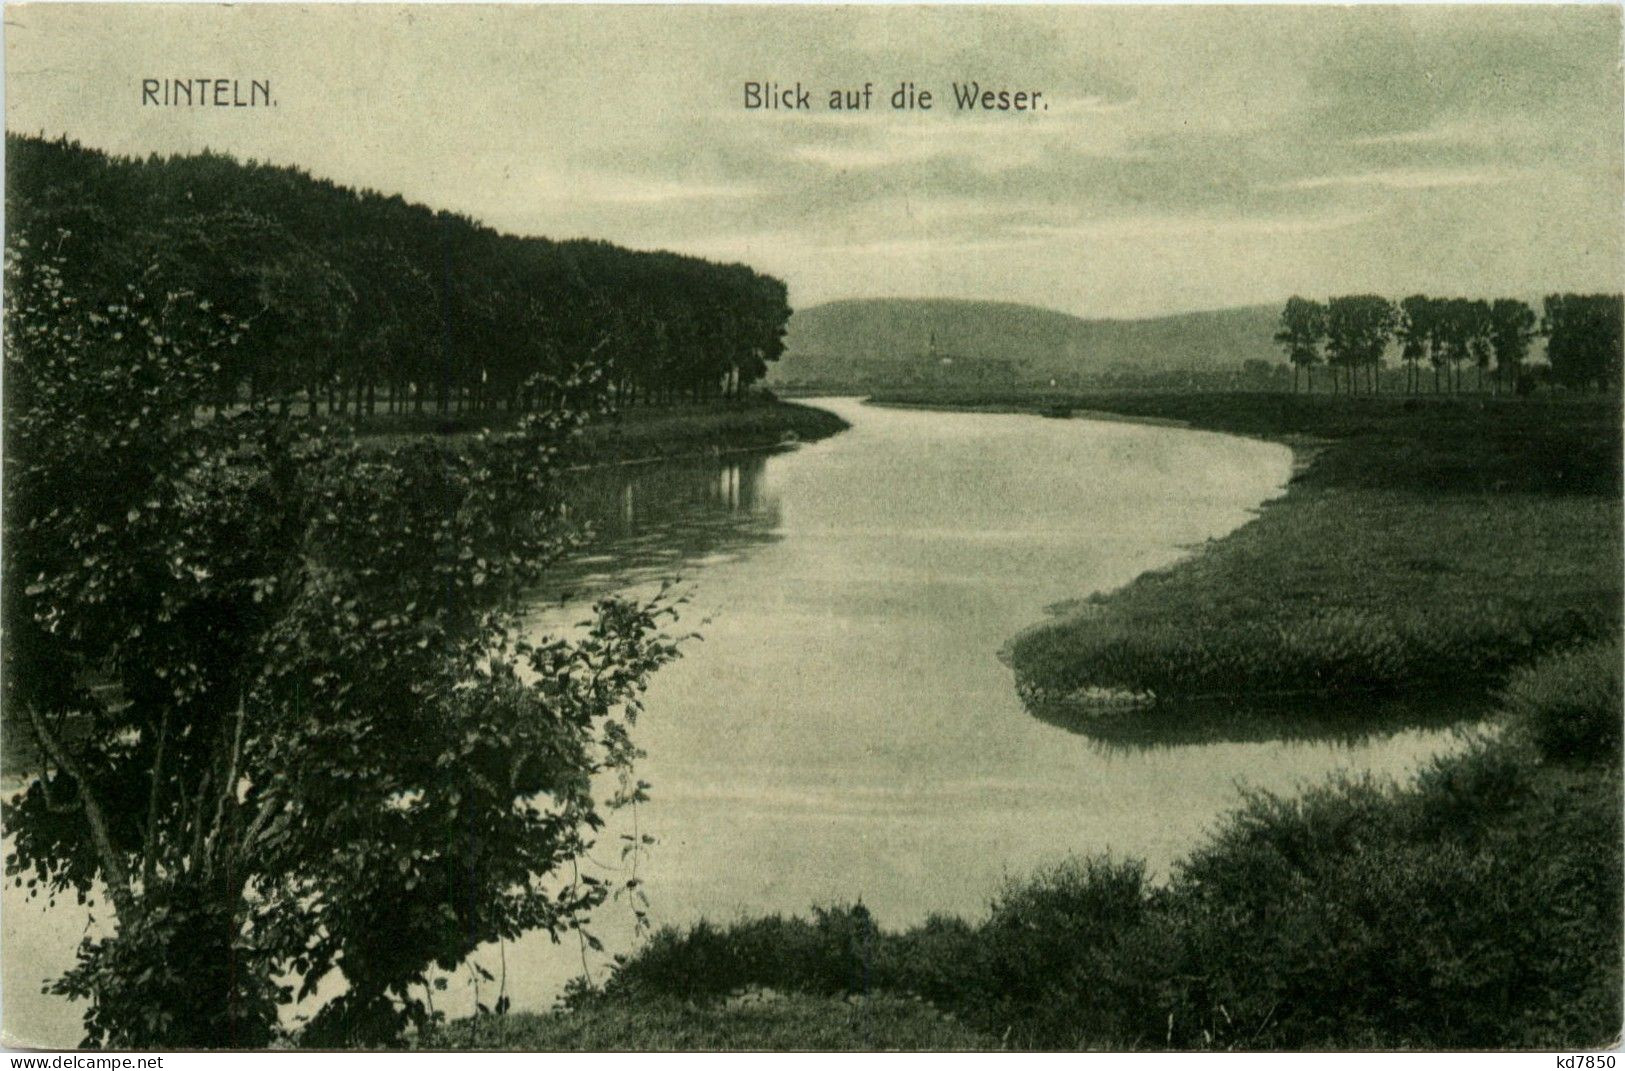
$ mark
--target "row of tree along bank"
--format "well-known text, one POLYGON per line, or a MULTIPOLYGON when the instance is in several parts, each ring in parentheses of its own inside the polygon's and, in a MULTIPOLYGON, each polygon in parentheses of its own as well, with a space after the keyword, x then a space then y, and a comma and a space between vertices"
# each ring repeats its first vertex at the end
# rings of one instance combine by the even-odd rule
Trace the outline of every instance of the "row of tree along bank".
POLYGON ((1461 391, 1463 365, 1475 368, 1480 391, 1487 372, 1495 391, 1525 392, 1534 385, 1525 372, 1532 341, 1544 335, 1551 380, 1570 389, 1602 389, 1620 384, 1624 304, 1619 294, 1554 294, 1546 297, 1541 318, 1526 302, 1509 297, 1491 301, 1460 298, 1435 298, 1418 294, 1393 302, 1379 295, 1340 296, 1325 302, 1294 296, 1285 303, 1275 340, 1283 347, 1293 368, 1295 390, 1300 371, 1311 391, 1315 366, 1325 363, 1333 376, 1334 390, 1375 393, 1381 390, 1383 365, 1392 344, 1398 344, 1407 393, 1423 392, 1424 365, 1432 370, 1432 391, 1461 391))
POLYGON ((138 289, 151 296, 191 294, 220 320, 235 344, 217 351, 205 398, 216 407, 264 401, 341 413, 532 410, 552 400, 574 376, 598 379, 620 404, 738 396, 778 358, 790 311, 783 282, 748 268, 662 252, 637 252, 594 240, 557 241, 503 234, 462 216, 314 178, 303 171, 211 154, 135 159, 111 156, 67 141, 7 135, 8 252, 25 257, 46 249, 63 257, 64 287, 105 311, 138 289))

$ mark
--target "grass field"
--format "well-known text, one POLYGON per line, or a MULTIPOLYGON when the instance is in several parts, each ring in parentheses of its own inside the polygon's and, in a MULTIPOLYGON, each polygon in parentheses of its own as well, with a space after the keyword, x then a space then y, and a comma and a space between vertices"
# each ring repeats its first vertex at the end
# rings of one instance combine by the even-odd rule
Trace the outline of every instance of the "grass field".
POLYGON ((1100 410, 1285 439, 1316 451, 1287 494, 1252 523, 1185 562, 1086 604, 1014 645, 1014 666, 1030 687, 1065 693, 1090 685, 1239 699, 1231 718, 1247 719, 1250 692, 1281 690, 1420 701, 1441 688, 1473 695, 1492 728, 1462 753, 1436 761, 1407 784, 1339 780, 1291 798, 1254 794, 1158 886, 1134 860, 1089 858, 1008 883, 982 919, 937 918, 903 933, 880 932, 860 906, 661 931, 575 1010, 549 1018, 547 1041, 560 1046, 662 1048, 668 1035, 690 1048, 803 1048, 840 994, 918 995, 943 1014, 875 1038, 872 1046, 1161 1049, 1594 1048, 1616 1043, 1621 1028, 1622 893, 1619 405, 1615 399, 1429 401, 1127 395, 1114 397, 894 397, 900 401, 1056 411, 1100 410), (777 1019, 742 1010, 731 995, 760 988, 802 996, 777 1019))

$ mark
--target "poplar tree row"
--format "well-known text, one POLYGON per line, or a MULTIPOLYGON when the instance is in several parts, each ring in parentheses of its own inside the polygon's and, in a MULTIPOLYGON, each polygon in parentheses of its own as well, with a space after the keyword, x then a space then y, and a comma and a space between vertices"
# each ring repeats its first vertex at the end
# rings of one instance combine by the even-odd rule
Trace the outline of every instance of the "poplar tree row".
POLYGON ((1386 356, 1392 344, 1405 371, 1405 392, 1421 393, 1430 370, 1432 392, 1461 392, 1464 366, 1476 372, 1476 389, 1484 390, 1486 372, 1495 391, 1525 389, 1531 344, 1544 336, 1552 381, 1571 389, 1607 389, 1620 383, 1622 298, 1619 294, 1555 294, 1545 297, 1543 317, 1520 299, 1503 298, 1492 301, 1458 298, 1435 298, 1417 294, 1395 303, 1375 294, 1335 297, 1324 303, 1295 296, 1286 302, 1275 339, 1293 365, 1295 391, 1301 378, 1312 392, 1315 368, 1324 362, 1332 377, 1334 391, 1380 392, 1386 356))
POLYGON ((132 286, 200 296, 239 332, 212 390, 218 405, 263 401, 361 413, 533 407, 546 402, 552 384, 585 374, 602 380, 622 404, 738 395, 779 357, 789 309, 784 283, 748 268, 664 252, 636 252, 598 241, 559 241, 502 234, 459 215, 315 178, 295 168, 245 163, 215 153, 138 159, 115 157, 63 140, 7 135, 6 211, 12 255, 48 250, 66 265, 64 284, 81 299, 114 303, 132 286))

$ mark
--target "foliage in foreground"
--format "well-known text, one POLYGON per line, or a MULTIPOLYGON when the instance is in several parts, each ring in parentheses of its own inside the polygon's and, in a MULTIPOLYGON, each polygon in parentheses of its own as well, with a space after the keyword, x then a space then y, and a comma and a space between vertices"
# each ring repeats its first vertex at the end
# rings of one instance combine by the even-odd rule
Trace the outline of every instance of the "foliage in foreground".
POLYGON ((518 595, 569 542, 558 491, 571 444, 600 390, 586 375, 548 385, 560 405, 522 420, 515 433, 446 446, 425 442, 363 452, 345 436, 280 420, 262 409, 198 419, 238 326, 170 276, 160 255, 132 264, 134 281, 110 293, 74 279, 57 247, 15 236, 6 259, 4 626, 4 709, 33 733, 42 767, 3 812, 13 847, 6 872, 38 895, 88 897, 101 885, 116 917, 116 935, 82 942, 77 963, 50 990, 84 1001, 88 1043, 140 1048, 264 1046, 275 1034, 279 1006, 306 996, 333 971, 347 987, 315 1013, 304 1040, 328 1046, 386 1043, 428 1016, 418 992, 431 965, 450 970, 483 942, 581 927, 610 889, 572 868, 602 824, 595 776, 620 775, 612 804, 640 798, 629 731, 647 676, 676 653, 659 629, 666 605, 607 600, 577 640, 517 640, 518 595))
POLYGON ((1462 756, 1439 761, 1404 790, 1363 780, 1331 784, 1294 799, 1256 794, 1161 887, 1150 884, 1140 863, 1097 859, 1069 863, 1007 887, 978 924, 940 916, 903 933, 883 933, 861 906, 817 911, 810 920, 771 918, 662 931, 624 965, 589 1007, 670 998, 717 1001, 728 991, 756 985, 812 994, 888 992, 918 994, 966 1025, 1016 1047, 1197 1049, 1416 1048, 1572 1048, 1605 1045, 1618 1034, 1620 1020, 1621 840, 1618 769, 1547 768, 1516 741, 1475 744, 1462 756))
POLYGON ((665 997, 644 1001, 599 1001, 571 1011, 486 1017, 461 1021, 427 1035, 420 1047, 435 1049, 505 1049, 529 1051, 875 1051, 987 1050, 999 1047, 996 1039, 964 1026, 919 1000, 880 995, 845 998, 755 993, 731 1002, 698 1002, 665 997))

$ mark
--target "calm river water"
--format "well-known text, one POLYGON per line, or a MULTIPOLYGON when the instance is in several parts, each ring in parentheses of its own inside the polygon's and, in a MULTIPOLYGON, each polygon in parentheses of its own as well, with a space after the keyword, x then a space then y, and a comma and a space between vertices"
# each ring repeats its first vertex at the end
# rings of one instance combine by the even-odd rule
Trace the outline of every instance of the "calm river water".
MULTIPOLYGON (((979 915, 1002 881, 1071 855, 1104 851, 1145 858, 1160 876, 1239 800, 1239 785, 1286 791, 1341 769, 1400 776, 1453 743, 1449 729, 1433 727, 1325 738, 1211 731, 1196 741, 1103 742, 1039 720, 1022 709, 998 652, 1014 633, 1041 620, 1050 604, 1118 586, 1236 528, 1285 485, 1292 461, 1285 447, 1204 432, 1103 421, 886 409, 838 398, 815 401, 850 421, 850 432, 787 452, 627 467, 593 474, 581 490, 581 509, 600 533, 590 552, 561 572, 558 589, 534 607, 538 632, 576 622, 592 594, 644 589, 677 575, 690 599, 680 626, 704 635, 654 681, 637 734, 654 800, 638 808, 638 828, 659 840, 639 866, 656 922, 684 922, 863 901, 886 927, 906 926, 934 911, 979 915)), ((78 1010, 34 996, 40 979, 67 967, 85 917, 59 908, 49 918, 7 889, 4 922, 7 1026, 40 1041, 75 1041, 78 1010)), ((581 949, 539 936, 481 954, 518 1008, 545 1006, 582 966, 581 949)), ((629 909, 608 904, 597 925, 611 952, 632 946, 629 909)), ((438 1000, 454 1014, 470 1005, 472 986, 460 974, 438 1000)), ((594 854, 608 877, 618 854, 612 829, 594 854)), ((601 979, 604 957, 588 956, 589 968, 601 979)))

